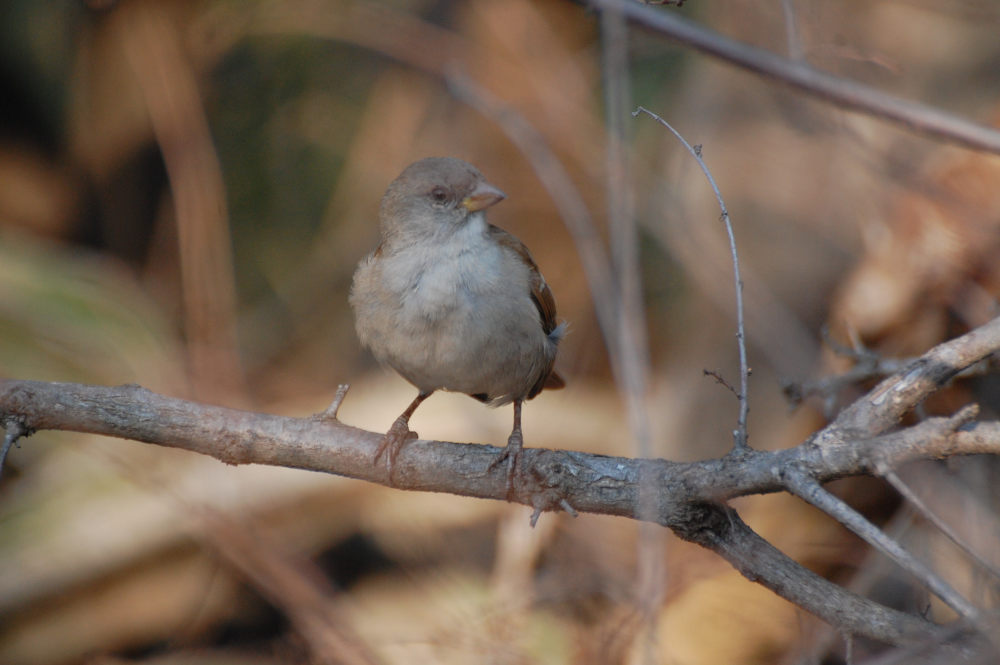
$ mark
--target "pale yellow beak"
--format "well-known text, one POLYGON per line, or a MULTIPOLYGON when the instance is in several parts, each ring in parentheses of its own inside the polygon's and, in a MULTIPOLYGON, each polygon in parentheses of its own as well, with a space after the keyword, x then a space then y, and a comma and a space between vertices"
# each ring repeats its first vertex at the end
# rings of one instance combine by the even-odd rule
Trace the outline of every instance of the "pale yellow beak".
POLYGON ((505 194, 495 187, 484 181, 479 183, 470 195, 462 200, 461 205, 467 209, 470 213, 483 210, 506 198, 505 194))

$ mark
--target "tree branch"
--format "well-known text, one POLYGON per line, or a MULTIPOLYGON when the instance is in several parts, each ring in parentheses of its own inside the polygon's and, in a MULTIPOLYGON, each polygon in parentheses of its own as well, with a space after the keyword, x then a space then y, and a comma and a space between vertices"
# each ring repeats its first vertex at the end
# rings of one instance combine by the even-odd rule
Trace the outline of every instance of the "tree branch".
POLYGON ((975 149, 1000 154, 1000 131, 964 119, 933 107, 901 99, 873 88, 814 69, 806 64, 779 56, 771 52, 730 39, 671 13, 641 3, 622 0, 592 0, 598 8, 618 8, 628 19, 644 28, 670 37, 702 53, 782 83, 845 108, 890 121, 926 135, 975 149))
MULTIPOLYGON (((525 449, 522 463, 527 472, 517 486, 516 500, 542 510, 559 509, 559 501, 567 501, 578 510, 639 519, 640 479, 659 488, 653 513, 640 512, 686 539, 714 550, 747 576, 820 617, 850 631, 892 643, 908 643, 935 630, 934 625, 919 618, 891 610, 850 593, 797 565, 746 527, 732 511, 716 503, 718 498, 783 489, 776 470, 793 460, 819 470, 822 480, 869 471, 877 457, 895 464, 916 457, 991 451, 1000 453, 1000 431, 953 439, 936 445, 919 444, 925 423, 903 433, 861 442, 831 448, 820 460, 812 443, 774 453, 755 451, 740 462, 730 458, 685 464, 656 460, 641 460, 544 449, 525 449)), ((106 387, 0 379, 0 412, 31 429, 72 430, 126 438, 203 453, 230 464, 260 463, 333 473, 389 485, 383 466, 371 463, 381 435, 354 428, 325 417, 293 418, 216 407, 158 395, 137 386, 106 387)), ((398 458, 394 486, 401 489, 445 492, 482 498, 503 499, 506 492, 503 473, 486 471, 498 450, 491 446, 417 440, 405 447, 398 458)))
MULTIPOLYGON (((847 408, 838 419, 797 447, 772 452, 752 449, 742 456, 687 463, 597 455, 565 450, 525 448, 513 500, 533 507, 536 513, 571 506, 574 510, 650 521, 668 527, 680 537, 713 550, 748 577, 843 630, 887 642, 911 644, 946 630, 921 618, 884 607, 830 583, 789 559, 748 528, 724 502, 736 496, 782 491, 789 487, 789 470, 816 484, 851 475, 878 475, 911 460, 983 453, 1000 454, 1000 423, 967 423, 977 411, 970 406, 949 418, 932 418, 901 430, 884 433, 906 411, 967 366, 1000 349, 1000 318, 933 349, 847 408)), ((384 467, 372 463, 381 435, 345 425, 333 417, 345 391, 341 388, 332 408, 312 418, 294 418, 216 407, 159 395, 135 385, 108 387, 0 379, 0 418, 9 432, 22 433, 45 429, 68 430, 120 437, 207 454, 229 464, 259 463, 326 472, 389 485, 384 467)), ((493 446, 416 440, 400 451, 392 487, 501 500, 506 496, 505 475, 488 469, 499 450, 493 446)), ((20 435, 8 435, 11 444, 20 435)))
POLYGON ((922 582, 928 589, 964 618, 976 624, 983 623, 980 611, 946 582, 894 540, 843 501, 826 490, 810 477, 791 466, 783 472, 787 485, 794 494, 827 513, 835 516, 845 525, 870 544, 884 553, 922 582))
POLYGON ((824 432, 836 433, 853 432, 860 434, 876 435, 895 425, 904 414, 949 381, 961 371, 1000 350, 1000 316, 958 338, 942 343, 880 383, 876 388, 843 410, 824 432))

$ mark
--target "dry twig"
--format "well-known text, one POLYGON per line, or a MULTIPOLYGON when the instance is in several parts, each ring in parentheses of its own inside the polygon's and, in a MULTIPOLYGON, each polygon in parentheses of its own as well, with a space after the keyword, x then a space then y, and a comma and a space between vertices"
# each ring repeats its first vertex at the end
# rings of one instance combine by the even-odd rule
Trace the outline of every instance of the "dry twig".
POLYGON ((633 23, 671 38, 697 51, 774 80, 847 109, 863 113, 901 125, 919 133, 974 149, 1000 154, 1000 131, 971 122, 933 107, 901 99, 867 86, 817 70, 801 62, 787 59, 765 50, 732 40, 669 12, 662 11, 639 3, 620 0, 593 0, 598 8, 618 7, 633 23))
POLYGON ((717 184, 702 156, 701 146, 691 146, 678 131, 660 116, 640 106, 633 112, 633 116, 643 113, 649 116, 668 129, 683 145, 695 159, 709 183, 715 195, 721 211, 721 219, 726 230, 732 259, 735 294, 737 329, 737 339, 740 368, 740 388, 736 395, 739 402, 739 412, 736 429, 734 433, 734 452, 740 452, 748 447, 748 416, 749 412, 748 385, 750 372, 747 358, 743 293, 743 283, 733 227, 729 213, 717 184))

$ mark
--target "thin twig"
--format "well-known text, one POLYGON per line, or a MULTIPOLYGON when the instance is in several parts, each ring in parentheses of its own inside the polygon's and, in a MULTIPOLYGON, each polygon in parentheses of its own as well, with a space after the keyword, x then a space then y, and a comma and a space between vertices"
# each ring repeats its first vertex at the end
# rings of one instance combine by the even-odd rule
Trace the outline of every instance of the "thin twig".
POLYGON ((669 12, 665 12, 639 3, 620 0, 591 0, 598 8, 619 7, 629 19, 647 28, 665 35, 701 52, 770 78, 846 108, 901 125, 913 131, 970 148, 1000 154, 1000 131, 967 120, 933 107, 901 99, 870 87, 817 70, 804 63, 792 61, 765 50, 732 40, 669 12))
POLYGON ((950 525, 946 522, 936 513, 900 478, 892 468, 886 465, 884 469, 879 469, 879 473, 922 515, 936 527, 948 538, 980 566, 995 578, 1000 579, 1000 570, 973 550, 950 525))
POLYGON ((238 355, 236 290, 226 192, 219 155, 214 146, 205 105, 200 96, 198 76, 189 63, 183 39, 161 2, 122 6, 122 20, 114 22, 125 59, 134 71, 134 82, 143 97, 150 124, 170 185, 178 245, 177 252, 184 329, 193 388, 207 396, 225 395, 230 399, 246 394, 245 375, 238 355))
POLYGON ((787 399, 795 407, 810 396, 817 396, 824 400, 824 415, 828 418, 835 416, 834 409, 837 395, 846 387, 855 386, 872 379, 879 379, 895 374, 912 362, 914 359, 902 359, 882 358, 876 355, 867 355, 860 358, 856 364, 840 374, 825 376, 814 380, 801 382, 788 380, 783 381, 782 389, 787 399))
POLYGON ((957 613, 977 626, 984 625, 982 612, 967 600, 945 581, 903 547, 843 501, 826 490, 810 476, 793 465, 781 470, 781 477, 789 491, 835 518, 868 543, 888 556, 900 566, 911 574, 957 613))
POLYGON ((739 393, 735 387, 730 384, 718 370, 713 370, 703 369, 703 375, 711 377, 718 383, 730 391, 735 397, 739 398, 739 393))
POLYGON ((804 60, 804 52, 797 28, 796 23, 796 17, 793 4, 791 0, 782 0, 782 10, 785 24, 786 40, 786 45, 790 59, 794 61, 799 62, 804 60))
POLYGON ((725 227, 729 242, 733 266, 734 282, 736 298, 737 335, 740 369, 740 389, 737 395, 739 402, 739 412, 736 429, 733 434, 734 438, 734 451, 744 451, 748 446, 748 414, 749 410, 748 391, 749 370, 745 340, 743 286, 735 237, 728 210, 722 197, 721 192, 703 158, 700 146, 691 146, 678 131, 673 128, 665 119, 639 105, 633 113, 633 117, 643 112, 668 129, 682 144, 696 160, 711 186, 721 210, 721 220, 725 227))
POLYGON ((619 385, 626 403, 629 425, 640 457, 652 457, 650 428, 644 404, 648 383, 649 351, 639 263, 639 245, 629 180, 626 151, 626 113, 630 95, 628 86, 626 22, 620 12, 613 10, 601 13, 603 67, 605 86, 605 115, 607 119, 607 168, 608 214, 612 265, 615 271, 619 308, 618 323, 618 355, 621 365, 619 385))
MULTIPOLYGON (((618 320, 621 369, 619 385, 625 403, 629 429, 638 456, 646 458, 654 456, 650 418, 647 410, 650 356, 639 256, 639 244, 626 148, 628 129, 627 116, 631 103, 628 62, 628 25, 620 11, 610 9, 600 14, 602 67, 605 101, 607 160, 607 210, 612 264, 616 272, 620 313, 618 320)), ((651 524, 640 526, 635 579, 637 598, 643 617, 647 639, 643 639, 641 662, 652 663, 657 661, 654 651, 657 613, 662 603, 664 591, 665 565, 663 530, 651 524)), ((639 511, 643 514, 655 514, 659 490, 652 477, 639 484, 639 511)))
POLYGON ((338 420, 338 415, 339 409, 350 387, 350 384, 340 384, 337 388, 334 398, 329 406, 321 413, 316 416, 323 419, 338 420))
POLYGON ((6 420, 5 435, 3 445, 0 449, 0 475, 2 473, 7 455, 14 444, 23 436, 27 434, 27 429, 21 420, 15 417, 8 417, 6 420))
MULTIPOLYGON (((829 420, 835 416, 837 397, 841 390, 874 379, 883 379, 898 373, 913 365, 918 359, 914 357, 904 358, 886 358, 867 348, 857 339, 852 336, 852 346, 846 346, 833 339, 824 327, 823 339, 836 355, 853 360, 855 364, 843 372, 806 381, 782 380, 782 389, 791 406, 797 406, 807 398, 813 396, 821 398, 824 405, 824 414, 829 420)), ((967 378, 984 375, 997 370, 988 357, 961 369, 953 378, 967 378)))

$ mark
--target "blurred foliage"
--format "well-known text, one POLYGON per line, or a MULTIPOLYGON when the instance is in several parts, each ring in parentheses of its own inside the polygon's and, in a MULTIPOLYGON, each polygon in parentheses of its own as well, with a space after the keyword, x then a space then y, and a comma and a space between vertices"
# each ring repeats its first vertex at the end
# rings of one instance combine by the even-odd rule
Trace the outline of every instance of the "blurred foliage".
POLYGON ((304 249, 318 232, 330 191, 364 109, 362 101, 379 68, 377 60, 359 57, 358 49, 303 37, 257 37, 233 49, 212 72, 212 98, 209 103, 214 138, 226 173, 234 247, 238 260, 239 294, 248 302, 275 296, 269 285, 273 275, 294 271, 304 249))
MULTIPOLYGON (((457 2, 124 0, 102 2, 5 0, 0 9, 0 376, 94 383, 134 382, 169 394, 296 415, 322 410, 339 382, 355 384, 340 413, 350 424, 383 430, 412 395, 402 380, 377 369, 356 342, 346 296, 356 262, 375 245, 377 208, 386 184, 410 161, 435 153, 471 160, 510 195, 490 218, 527 242, 571 325, 558 364, 570 387, 534 400, 524 412, 527 444, 633 456, 574 246, 538 177, 497 127, 450 97, 441 75, 453 63, 529 119, 563 161, 602 228, 606 217, 599 25, 578 3, 526 0, 457 2)), ((212 663, 379 662, 704 663, 842 662, 843 646, 830 632, 711 556, 672 539, 660 544, 665 587, 636 586, 637 527, 623 520, 545 515, 536 531, 528 530, 526 509, 446 496, 409 494, 287 469, 234 468, 179 452, 91 437, 48 433, 12 452, 0 483, 0 662, 16 665, 89 662, 212 663), (289 569, 317 582, 345 648, 332 657, 294 619, 305 598, 276 596, 266 581, 289 569), (209 528, 205 509, 228 521, 227 529, 209 528)), ((777 381, 843 366, 818 344, 820 324, 889 353, 914 353, 995 313, 1000 219, 995 157, 973 157, 871 119, 849 114, 704 58, 638 28, 629 32, 631 102, 655 109, 702 149, 733 214, 746 280, 752 376, 751 442, 762 449, 792 445, 816 429, 819 410, 787 411, 777 381)), ((713 198, 693 162, 661 128, 642 118, 627 125, 653 363, 651 412, 659 456, 700 459, 726 451, 737 405, 702 369, 735 373, 729 255, 713 198)), ((815 66, 976 118, 992 117, 1000 89, 998 12, 991 2, 740 2, 667 6, 737 39, 786 54, 791 32, 815 66)), ((755 529, 802 563, 902 608, 919 607, 925 599, 824 517, 788 496, 745 499, 737 506, 755 529)), ((510 418, 460 396, 436 395, 413 421, 423 435, 454 440, 501 441, 510 418)), ((877 483, 844 483, 841 494, 934 556, 968 589, 977 579, 877 483)), ((955 462, 947 468, 979 500, 976 524, 996 523, 992 467, 955 462)), ((969 526, 963 502, 932 469, 913 474, 957 528, 969 526)), ((997 398, 983 382, 959 386, 943 403, 997 398)))
POLYGON ((10 230, 0 235, 0 281, 5 287, 0 293, 0 364, 6 376, 28 376, 50 381, 79 381, 111 384, 133 381, 141 376, 144 382, 168 391, 178 390, 183 384, 181 348, 169 321, 125 269, 112 259, 62 247, 54 247, 10 230))

